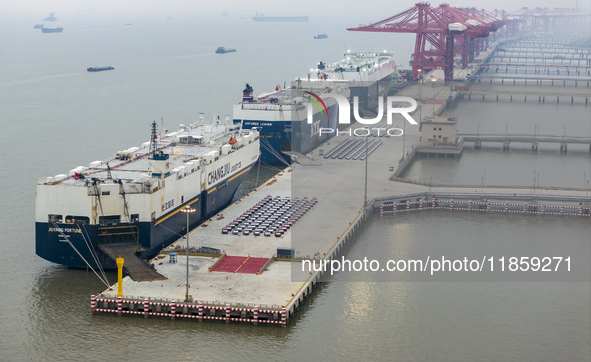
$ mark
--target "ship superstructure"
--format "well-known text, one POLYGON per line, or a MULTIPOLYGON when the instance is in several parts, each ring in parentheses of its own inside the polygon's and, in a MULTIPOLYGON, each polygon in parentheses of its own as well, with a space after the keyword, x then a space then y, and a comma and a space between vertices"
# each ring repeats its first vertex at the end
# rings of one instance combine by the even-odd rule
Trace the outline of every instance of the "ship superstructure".
POLYGON ((366 107, 374 107, 378 96, 382 96, 387 95, 391 77, 397 70, 392 53, 386 52, 351 52, 349 49, 344 55, 343 59, 333 63, 325 63, 321 61, 317 64, 316 69, 311 69, 311 79, 343 80, 348 81, 351 92, 350 97, 358 96, 359 100, 359 104, 366 107))

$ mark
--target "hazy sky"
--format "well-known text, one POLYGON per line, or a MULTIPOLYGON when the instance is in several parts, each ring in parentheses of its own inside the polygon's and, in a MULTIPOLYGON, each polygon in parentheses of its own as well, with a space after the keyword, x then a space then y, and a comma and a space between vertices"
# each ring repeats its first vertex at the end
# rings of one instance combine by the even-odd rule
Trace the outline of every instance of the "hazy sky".
MULTIPOLYGON (((5 13, 39 13, 43 14, 54 11, 58 14, 76 12, 82 10, 95 10, 102 13, 158 13, 162 14, 183 12, 188 15, 193 14, 220 13, 225 10, 231 15, 243 14, 250 17, 257 10, 267 15, 283 15, 290 12, 296 15, 312 15, 336 16, 340 14, 359 15, 365 15, 377 20, 386 18, 412 6, 419 1, 405 0, 327 0, 323 1, 313 0, 283 1, 241 0, 99 0, 1 0, 0 5, 0 12, 5 13)), ((574 7, 578 4, 582 8, 591 9, 591 0, 495 0, 473 1, 463 0, 453 1, 446 0, 438 2, 432 2, 433 7, 446 1, 453 6, 483 8, 490 10, 501 8, 509 12, 513 12, 523 7, 574 7)))

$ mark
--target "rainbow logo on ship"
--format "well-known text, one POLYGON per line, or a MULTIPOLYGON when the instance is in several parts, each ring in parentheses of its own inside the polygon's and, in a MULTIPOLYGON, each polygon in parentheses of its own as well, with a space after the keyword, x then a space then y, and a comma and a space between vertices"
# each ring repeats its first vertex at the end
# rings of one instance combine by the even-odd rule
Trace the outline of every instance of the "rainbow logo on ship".
POLYGON ((313 93, 308 91, 304 91, 304 93, 311 95, 313 98, 304 96, 304 97, 314 103, 319 109, 322 115, 323 110, 320 106, 319 102, 321 103, 324 108, 324 109, 326 112, 327 115, 328 113, 328 111, 326 106, 323 100, 317 95, 313 93), (314 100, 314 99, 315 97, 318 101, 314 100))

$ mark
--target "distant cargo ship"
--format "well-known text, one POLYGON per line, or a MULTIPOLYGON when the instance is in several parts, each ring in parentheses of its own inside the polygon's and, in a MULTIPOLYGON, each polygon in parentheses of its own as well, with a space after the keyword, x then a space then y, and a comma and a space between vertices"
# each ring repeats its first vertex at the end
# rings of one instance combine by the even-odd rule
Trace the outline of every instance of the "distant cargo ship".
POLYGON ((87 71, 92 72, 96 72, 103 71, 112 70, 115 68, 111 66, 107 66, 105 67, 91 67, 87 68, 87 71))
POLYGON ((218 47, 216 51, 215 52, 219 54, 234 52, 236 52, 236 49, 222 47, 218 47))
POLYGON ((253 21, 262 22, 308 22, 308 16, 277 16, 269 17, 265 16, 262 14, 256 13, 256 14, 253 18, 252 17, 253 21))
POLYGON ((33 27, 36 29, 41 29, 45 26, 42 24, 37 24, 33 27))
POLYGON ((43 27, 45 28, 41 28, 42 32, 45 33, 56 33, 64 31, 62 27, 51 28, 47 28, 43 27))
POLYGON ((54 17, 54 13, 53 12, 49 14, 51 15, 43 19, 45 21, 56 21, 57 19, 57 17, 54 17))
POLYGON ((327 34, 317 34, 319 35, 315 35, 314 38, 315 39, 324 39, 328 38, 327 34))

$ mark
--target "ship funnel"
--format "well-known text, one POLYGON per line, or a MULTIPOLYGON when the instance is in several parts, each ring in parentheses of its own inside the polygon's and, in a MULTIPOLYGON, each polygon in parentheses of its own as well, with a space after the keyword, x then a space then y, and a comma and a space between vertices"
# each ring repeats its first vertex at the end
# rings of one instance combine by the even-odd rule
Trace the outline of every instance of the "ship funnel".
POLYGON ((252 102, 253 100, 253 88, 247 83, 245 88, 243 91, 243 102, 252 102))

